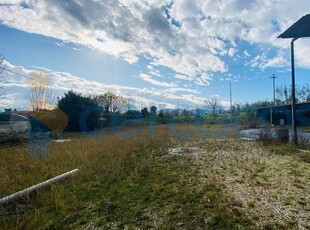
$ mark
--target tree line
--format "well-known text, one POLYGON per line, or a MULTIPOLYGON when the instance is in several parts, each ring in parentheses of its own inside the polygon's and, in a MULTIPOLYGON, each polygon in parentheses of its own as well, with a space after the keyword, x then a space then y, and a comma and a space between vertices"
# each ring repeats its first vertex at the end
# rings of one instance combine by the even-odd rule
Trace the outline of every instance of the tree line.
MULTIPOLYGON (((123 124, 138 124, 137 120, 146 119, 153 119, 156 123, 179 122, 194 122, 197 116, 203 117, 200 120, 205 123, 212 124, 230 124, 232 115, 234 124, 249 125, 258 123, 258 119, 255 112, 257 108, 273 106, 273 101, 266 100, 250 103, 239 104, 235 103, 232 107, 232 110, 224 110, 223 106, 218 98, 213 98, 206 100, 204 106, 206 113, 200 113, 198 107, 196 111, 187 109, 179 110, 160 110, 154 105, 149 108, 145 107, 140 110, 132 110, 128 107, 128 99, 110 92, 105 93, 97 96, 85 96, 79 93, 72 91, 68 91, 61 97, 57 99, 56 108, 66 114, 67 123, 66 130, 73 132, 82 131, 91 131, 102 128, 116 126, 123 124)), ((31 105, 34 111, 43 109, 46 103, 42 103, 42 100, 36 100, 43 95, 49 95, 48 93, 43 94, 41 88, 35 87, 30 90, 32 90, 30 99, 33 98, 31 105)), ((285 104, 288 102, 286 96, 289 93, 288 86, 282 86, 276 89, 279 95, 281 91, 284 98, 278 99, 277 104, 285 104)), ((298 88, 301 89, 298 93, 300 100, 307 98, 305 86, 298 88)))

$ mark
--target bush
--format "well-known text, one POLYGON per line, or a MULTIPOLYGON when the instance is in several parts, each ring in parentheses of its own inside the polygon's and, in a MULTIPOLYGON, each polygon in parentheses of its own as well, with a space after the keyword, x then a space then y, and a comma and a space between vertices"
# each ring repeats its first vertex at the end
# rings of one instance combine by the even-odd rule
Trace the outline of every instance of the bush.
POLYGON ((1 146, 12 145, 20 144, 26 142, 28 139, 28 132, 20 132, 12 131, 10 132, 4 133, 0 133, 0 142, 1 146))
POLYGON ((269 144, 273 142, 274 141, 273 134, 271 129, 267 127, 263 128, 261 128, 257 134, 258 136, 258 141, 262 142, 264 144, 269 144))

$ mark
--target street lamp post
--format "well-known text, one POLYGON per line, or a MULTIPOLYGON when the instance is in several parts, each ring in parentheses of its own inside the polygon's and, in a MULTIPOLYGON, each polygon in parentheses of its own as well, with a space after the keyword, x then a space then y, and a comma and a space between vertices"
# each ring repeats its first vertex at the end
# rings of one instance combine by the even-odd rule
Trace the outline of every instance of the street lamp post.
POLYGON ((297 130, 296 113, 296 100, 295 83, 295 71, 294 54, 294 42, 299 38, 293 38, 291 42, 291 63, 292 81, 292 120, 293 138, 294 143, 296 146, 298 141, 297 130))
POLYGON ((310 14, 307 14, 301 18, 296 22, 293 25, 280 35, 279 34, 278 38, 288 39, 288 38, 292 39, 291 42, 291 64, 292 86, 292 106, 291 104, 292 112, 292 121, 293 137, 293 141, 296 146, 298 141, 297 136, 297 132, 296 111, 296 105, 295 84, 295 73, 294 52, 294 43, 297 39, 301 38, 310 37, 310 14))

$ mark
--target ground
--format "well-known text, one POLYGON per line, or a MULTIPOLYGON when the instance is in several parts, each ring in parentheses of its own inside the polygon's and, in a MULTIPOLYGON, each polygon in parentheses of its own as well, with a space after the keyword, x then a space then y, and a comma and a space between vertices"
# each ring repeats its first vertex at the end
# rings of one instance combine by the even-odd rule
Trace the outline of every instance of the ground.
POLYGON ((310 170, 309 163, 303 161, 298 155, 292 154, 297 149, 286 149, 277 145, 272 147, 281 152, 273 153, 269 152, 260 144, 256 142, 251 142, 234 139, 209 139, 195 142, 183 142, 178 145, 183 147, 176 148, 172 149, 171 154, 175 156, 175 150, 178 149, 178 157, 188 157, 192 159, 194 168, 199 171, 199 177, 202 185, 206 182, 213 180, 222 190, 231 206, 232 210, 239 212, 251 221, 253 225, 261 229, 271 228, 286 229, 294 228, 301 229, 306 229, 310 228, 310 183, 310 170))
POLYGON ((0 195, 4 196, 75 168, 80 168, 80 173, 74 177, 37 192, 0 208, 0 225, 6 228, 29 229, 37 228, 64 229, 192 229, 310 229, 310 154, 306 151, 302 151, 289 144, 253 142, 239 139, 234 130, 217 132, 213 127, 204 127, 208 135, 197 134, 193 126, 177 126, 178 134, 190 129, 195 131, 190 135, 178 135, 165 125, 156 127, 156 135, 150 135, 149 129, 143 130, 140 136, 133 137, 111 134, 97 138, 75 135, 70 142, 51 142, 49 154, 39 160, 29 153, 29 144, 0 147, 1 158, 0 165, 0 195))

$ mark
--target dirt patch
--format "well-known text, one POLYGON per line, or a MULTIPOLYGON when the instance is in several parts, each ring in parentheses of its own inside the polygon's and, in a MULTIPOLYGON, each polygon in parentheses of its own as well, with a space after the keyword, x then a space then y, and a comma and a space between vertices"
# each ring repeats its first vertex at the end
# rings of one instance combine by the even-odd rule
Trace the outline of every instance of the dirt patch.
POLYGON ((196 145, 201 147, 177 147, 169 149, 169 154, 183 156, 191 158, 196 166, 192 169, 199 172, 199 180, 203 183, 208 181, 211 177, 216 180, 223 190, 228 202, 234 201, 236 208, 244 215, 251 219, 257 228, 288 229, 296 228, 301 229, 310 229, 310 170, 309 163, 304 162, 294 155, 277 155, 268 153, 258 143, 234 139, 217 140, 205 140, 204 144, 200 141, 196 143, 192 142, 186 143, 182 142, 181 146, 194 146, 196 145))
POLYGON ((172 148, 168 149, 168 154, 173 155, 177 155, 190 154, 195 155, 204 153, 205 151, 204 149, 197 147, 174 147, 176 148, 172 148))

